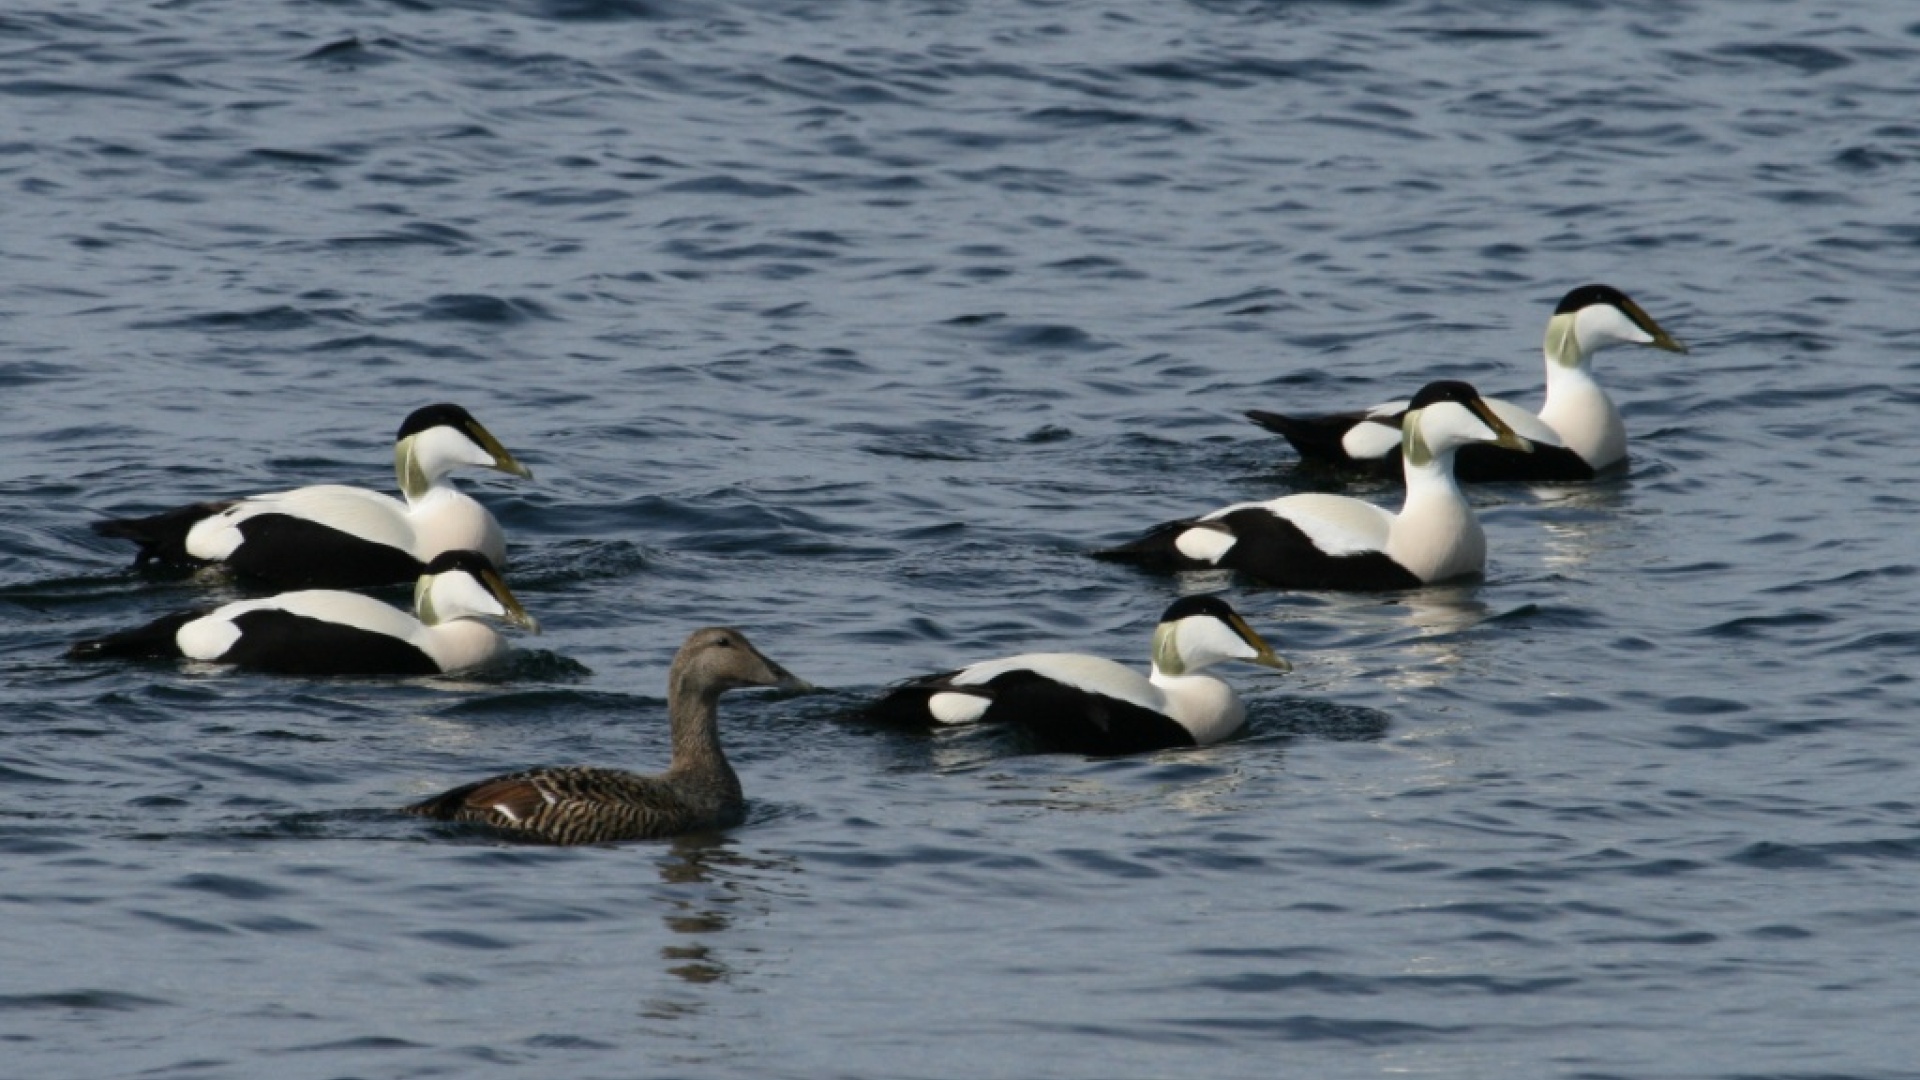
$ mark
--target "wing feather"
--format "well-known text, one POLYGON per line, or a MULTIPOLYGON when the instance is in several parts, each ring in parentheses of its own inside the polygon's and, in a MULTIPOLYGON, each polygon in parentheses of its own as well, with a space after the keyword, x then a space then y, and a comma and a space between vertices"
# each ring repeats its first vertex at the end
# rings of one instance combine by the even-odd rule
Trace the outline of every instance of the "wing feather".
POLYGON ((1531 410, 1501 399, 1482 398, 1492 411, 1517 434, 1533 442, 1556 447, 1565 445, 1562 436, 1531 410))
POLYGON ((415 532, 409 519, 406 504, 380 492, 343 485, 318 485, 248 497, 195 524, 188 534, 186 549, 197 558, 216 560, 228 558, 245 540, 238 526, 251 518, 274 514, 285 515, 332 528, 364 540, 412 553, 415 546, 415 532))
POLYGON ((962 670, 951 680, 958 685, 981 685, 1012 672, 1025 671, 1076 689, 1104 695, 1157 712, 1166 710, 1164 695, 1143 674, 1111 660, 1088 655, 1064 653, 1036 653, 983 662, 962 670))
POLYGON ((1263 503, 1236 504, 1211 513, 1204 520, 1218 519, 1237 511, 1263 510, 1294 525, 1319 549, 1329 555, 1350 555, 1385 550, 1394 520, 1394 514, 1370 503, 1344 496, 1308 493, 1287 496, 1263 503))

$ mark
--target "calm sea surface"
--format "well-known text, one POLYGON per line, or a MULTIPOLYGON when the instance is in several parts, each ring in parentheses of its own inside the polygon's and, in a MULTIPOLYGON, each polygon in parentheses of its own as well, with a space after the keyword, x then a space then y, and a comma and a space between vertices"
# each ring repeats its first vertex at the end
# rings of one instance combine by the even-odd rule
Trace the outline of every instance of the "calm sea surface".
POLYGON ((696 3, 691 0, 24 0, 0 13, 0 938, 0 1075, 10 1080, 488 1077, 1201 1078, 1896 1078, 1920 1069, 1920 496, 1920 11, 1904 0, 1733 2, 696 3), (236 592, 230 584, 137 574, 89 519, 314 481, 390 486, 391 435, 407 411, 440 399, 468 405, 538 476, 469 480, 508 529, 514 588, 548 628, 499 673, 412 681, 275 679, 170 666, 70 666, 67 642, 236 592), (1238 414, 1367 405, 1443 375, 1537 402, 1543 322, 1563 291, 1592 280, 1626 289, 1694 352, 1610 351, 1597 361, 1634 437, 1630 473, 1594 485, 1477 488, 1493 558, 1484 583, 1365 598, 1261 590, 1224 578, 1158 578, 1084 557, 1155 522, 1234 501, 1337 486, 1238 414), (1025 754, 993 735, 924 738, 860 729, 845 714, 894 678, 1044 646, 1144 662, 1153 620, 1173 596, 1222 590, 1297 670, 1226 669, 1251 703, 1247 737, 1211 749, 1108 760, 1025 754), (665 664, 691 628, 732 623, 822 693, 728 698, 723 728, 753 807, 725 836, 569 850, 529 847, 394 816, 389 808, 489 771, 540 763, 663 764, 665 664))

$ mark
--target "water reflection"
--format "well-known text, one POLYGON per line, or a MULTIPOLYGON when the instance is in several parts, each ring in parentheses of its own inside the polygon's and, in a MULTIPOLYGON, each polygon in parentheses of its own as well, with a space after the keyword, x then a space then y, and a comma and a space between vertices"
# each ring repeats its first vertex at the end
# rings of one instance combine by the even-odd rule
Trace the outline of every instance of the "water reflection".
MULTIPOLYGON (((745 970, 722 949, 723 937, 741 915, 764 916, 772 910, 767 900, 774 895, 769 876, 794 876, 798 865, 793 859, 741 854, 727 838, 713 833, 676 838, 656 865, 665 889, 662 922, 675 939, 659 949, 664 971, 681 983, 697 987, 731 983, 745 970)), ((643 1003, 642 1014, 650 1019, 677 1019, 700 1014, 702 1007, 698 1001, 655 997, 643 1003)))
POLYGON ((1530 489, 1539 507, 1538 522, 1545 541, 1541 562, 1549 570, 1565 572, 1585 567, 1598 553, 1618 546, 1620 533, 1638 529, 1638 525, 1621 511, 1630 505, 1628 490, 1622 482, 1576 485, 1535 485, 1530 489))
POLYGON ((981 797, 998 805, 1073 813, 1120 814, 1147 808, 1195 814, 1222 812, 1241 807, 1235 799, 1250 777, 1232 742, 1207 748, 1170 750, 1124 758, 1089 759, 1063 754, 1057 769, 988 771, 981 774, 981 797))
POLYGON ((1494 616, 1477 583, 1426 587, 1384 598, 1373 594, 1322 594, 1316 598, 1315 628, 1326 628, 1331 646, 1312 653, 1310 672, 1313 686, 1337 686, 1368 682, 1397 690, 1419 689, 1447 684, 1464 671, 1479 671, 1489 651, 1480 636, 1469 632, 1494 616))
POLYGON ((1400 603, 1402 623, 1414 634, 1406 648, 1412 659, 1384 680, 1388 686, 1401 690, 1441 686, 1465 671, 1479 671, 1484 662, 1487 646, 1477 636, 1464 633, 1491 617, 1490 607, 1479 596, 1479 585, 1429 587, 1406 595, 1400 603))

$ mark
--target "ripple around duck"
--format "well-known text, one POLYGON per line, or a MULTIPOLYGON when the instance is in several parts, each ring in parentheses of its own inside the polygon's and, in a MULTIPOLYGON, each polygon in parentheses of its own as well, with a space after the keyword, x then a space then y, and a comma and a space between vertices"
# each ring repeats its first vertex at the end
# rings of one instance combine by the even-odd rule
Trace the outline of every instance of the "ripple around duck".
POLYGON ((1920 838, 1904 838, 1837 842, 1821 844, 1799 844, 1763 841, 1752 844, 1731 856, 1731 862, 1766 870, 1815 871, 1852 863, 1906 863, 1920 856, 1920 838))
POLYGON ((1252 738, 1285 737, 1315 738, 1339 741, 1375 741, 1387 736, 1393 725, 1392 716, 1377 709, 1343 704, 1319 698, 1290 698, 1272 703, 1257 700, 1249 703, 1248 734, 1252 738))
POLYGON ((86 989, 53 993, 0 995, 0 1011, 16 1012, 20 1011, 53 1010, 81 1012, 129 1012, 158 1007, 168 1007, 176 1003, 162 999, 115 991, 86 989))

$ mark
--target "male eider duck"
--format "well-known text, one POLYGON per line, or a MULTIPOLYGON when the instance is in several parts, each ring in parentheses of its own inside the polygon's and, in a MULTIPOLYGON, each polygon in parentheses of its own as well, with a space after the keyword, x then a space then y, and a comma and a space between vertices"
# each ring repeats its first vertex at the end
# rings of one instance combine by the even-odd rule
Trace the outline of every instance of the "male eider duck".
POLYGON ((865 710, 866 719, 891 726, 926 728, 978 723, 1003 723, 1018 727, 1046 749, 1100 755, 1114 755, 1216 743, 1236 733, 1244 723, 1245 710, 1229 685, 1201 671, 1224 660, 1242 660, 1283 671, 1291 669, 1226 602, 1210 595, 1179 599, 1166 610, 1154 632, 1151 665, 1147 675, 1098 656, 1062 653, 1032 653, 974 664, 963 669, 911 679, 896 686, 865 710))
POLYGON ((193 659, 271 673, 297 675, 428 675, 470 668, 497 660, 507 652, 506 640, 479 619, 496 617, 537 633, 539 625, 520 605, 489 560, 478 552, 458 551, 438 555, 416 582, 414 615, 358 593, 328 590, 305 590, 168 615, 143 627, 75 644, 68 652, 69 659, 193 659))
POLYGON ((1523 453, 1529 445, 1464 381, 1438 381, 1425 386, 1410 403, 1400 426, 1407 494, 1399 515, 1359 499, 1327 494, 1295 494, 1265 502, 1232 505, 1199 518, 1160 525, 1132 543, 1094 554, 1100 558, 1180 570, 1233 569, 1279 587, 1344 590, 1405 589, 1481 573, 1487 554, 1483 532, 1454 477, 1454 458, 1463 446, 1485 442, 1523 453))
POLYGON ((665 837, 690 832, 730 828, 745 819, 745 804, 740 781, 723 754, 716 724, 718 698, 729 689, 770 686, 804 690, 807 685, 761 654, 738 630, 714 627, 695 631, 677 652, 667 679, 672 751, 671 765, 664 774, 649 776, 589 766, 535 768, 469 783, 403 809, 408 813, 448 821, 484 824, 534 840, 562 845, 665 837))
POLYGON ((400 427, 395 448, 396 470, 404 501, 373 490, 341 485, 316 485, 233 500, 189 505, 144 518, 101 520, 91 526, 101 536, 133 540, 139 545, 136 566, 156 562, 179 566, 224 565, 236 574, 279 586, 354 588, 413 580, 436 555, 453 550, 477 550, 498 566, 505 566, 505 543, 498 523, 480 503, 456 489, 446 475, 464 466, 487 467, 527 479, 532 475, 464 407, 441 403, 414 411, 400 427))
MULTIPOLYGON (((1545 334, 1546 396, 1538 415, 1504 400, 1486 399, 1487 404, 1518 434, 1536 446, 1531 454, 1483 444, 1461 448, 1455 474, 1463 481, 1532 480, 1588 480, 1626 458, 1626 435, 1621 417, 1611 398, 1592 376, 1592 354, 1619 344, 1644 345, 1678 354, 1689 351, 1631 299, 1613 287, 1591 283, 1568 292, 1551 317, 1545 334)), ((1245 413, 1252 422, 1284 436, 1304 459, 1364 467, 1383 476, 1398 476, 1399 419, 1408 403, 1395 401, 1361 412, 1296 418, 1257 410, 1245 413)))

